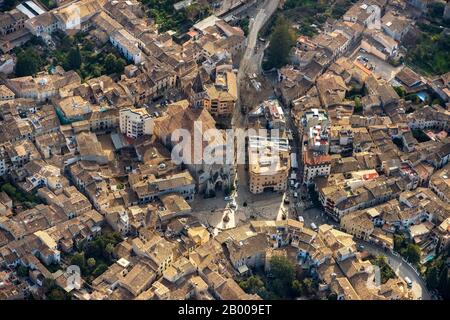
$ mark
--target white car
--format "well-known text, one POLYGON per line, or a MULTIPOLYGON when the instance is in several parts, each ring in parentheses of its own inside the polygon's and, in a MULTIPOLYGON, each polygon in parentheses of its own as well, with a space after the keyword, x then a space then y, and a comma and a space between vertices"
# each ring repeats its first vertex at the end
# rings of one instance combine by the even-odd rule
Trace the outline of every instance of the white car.
POLYGON ((233 209, 237 209, 238 206, 236 202, 234 201, 230 203, 230 207, 233 209))
POLYGON ((298 221, 300 222, 304 222, 304 218, 302 216, 298 216, 298 221))
POLYGON ((227 196, 223 199, 226 201, 231 201, 233 198, 231 196, 227 196))
POLYGON ((298 193, 296 192, 294 192, 293 196, 294 198, 298 198, 298 193))

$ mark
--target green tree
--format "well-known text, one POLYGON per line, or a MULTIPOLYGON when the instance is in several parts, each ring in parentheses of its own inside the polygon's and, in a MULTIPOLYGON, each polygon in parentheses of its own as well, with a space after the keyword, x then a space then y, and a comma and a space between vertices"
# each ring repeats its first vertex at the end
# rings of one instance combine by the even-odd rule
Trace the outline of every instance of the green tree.
POLYGON ((22 265, 20 265, 17 270, 17 274, 21 277, 28 277, 29 271, 30 270, 26 267, 22 265))
POLYGON ((96 263, 96 260, 93 258, 89 258, 87 261, 87 263, 88 267, 92 269, 94 266, 95 268, 96 263))
POLYGON ((420 261, 421 252, 420 251, 420 247, 419 247, 416 245, 411 243, 409 244, 408 244, 405 251, 405 255, 406 257, 411 263, 416 264, 420 261))
POLYGON ((82 61, 80 50, 78 46, 76 47, 78 48, 72 48, 70 49, 68 54, 66 63, 67 69, 72 70, 76 70, 80 69, 82 61))
POLYGON ((445 4, 443 3, 437 2, 433 2, 428 5, 428 16, 433 19, 443 17, 443 15, 445 8, 445 4))
POLYGON ((270 42, 267 53, 267 65, 268 69, 273 68, 279 68, 287 64, 289 56, 291 49, 295 43, 295 36, 289 27, 287 20, 280 16, 277 20, 275 27, 270 37, 270 42))
POLYGON ((449 268, 445 267, 441 270, 440 274, 438 287, 439 291, 443 297, 444 299, 448 300, 450 297, 450 282, 448 269, 449 268))
POLYGON ((13 9, 17 3, 17 0, 4 0, 3 3, 3 10, 6 11, 13 9))
POLYGON ((407 244, 405 236, 396 234, 395 236, 394 234, 394 250, 398 252, 399 252, 404 248, 405 248, 407 244))
POLYGON ((252 294, 257 294, 261 295, 262 293, 266 291, 266 289, 264 283, 259 276, 250 276, 249 278, 245 280, 240 282, 239 284, 243 290, 247 293, 252 294))
POLYGON ((394 270, 392 269, 388 263, 387 257, 383 255, 379 255, 373 260, 371 260, 373 264, 378 266, 380 268, 381 276, 381 281, 382 283, 386 283, 389 279, 395 279, 396 277, 394 270))
POLYGON ((426 277, 426 281, 427 285, 430 289, 434 289, 438 288, 439 284, 439 271, 437 267, 436 266, 432 266, 427 270, 426 277))
POLYGON ((296 280, 293 281, 292 286, 293 292, 296 297, 300 297, 300 296, 304 295, 304 290, 302 282, 296 279, 296 280))
POLYGON ((271 258, 270 263, 270 272, 272 277, 270 285, 271 290, 277 295, 285 298, 289 297, 292 293, 292 285, 295 278, 295 272, 294 265, 285 257, 276 256, 271 258))
POLYGON ((59 288, 54 288, 47 294, 47 298, 50 300, 67 300, 67 298, 63 290, 59 288))
POLYGON ((114 245, 112 243, 108 243, 105 248, 106 253, 108 253, 109 258, 111 258, 114 251, 114 245))
POLYGON ((310 278, 305 278, 302 283, 305 290, 308 295, 312 294, 313 290, 314 284, 313 280, 310 278))
POLYGON ((106 56, 104 64, 105 68, 107 74, 119 73, 123 72, 126 62, 121 58, 117 58, 114 54, 110 53, 106 56))
POLYGON ((359 96, 355 96, 354 101, 355 105, 354 110, 355 113, 361 112, 363 108, 362 107, 361 100, 359 96))
POLYGON ((96 277, 97 277, 104 273, 108 268, 108 266, 106 264, 102 263, 100 263, 94 270, 92 273, 93 276, 96 277))
POLYGON ((28 76, 36 74, 39 70, 42 64, 42 62, 39 56, 35 51, 28 47, 25 51, 20 52, 17 56, 17 60, 15 70, 15 74, 19 77, 24 76, 28 76))
POLYGON ((75 253, 71 258, 70 264, 79 266, 81 270, 84 270, 85 266, 85 258, 84 253, 75 253))
POLYGON ((405 97, 407 93, 403 86, 395 86, 393 87, 397 94, 401 97, 405 97))

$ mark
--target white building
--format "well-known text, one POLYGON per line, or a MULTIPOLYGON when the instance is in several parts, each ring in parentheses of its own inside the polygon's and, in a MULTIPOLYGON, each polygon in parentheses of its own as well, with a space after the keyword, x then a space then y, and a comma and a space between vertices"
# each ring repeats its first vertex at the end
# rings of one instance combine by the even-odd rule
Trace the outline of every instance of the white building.
POLYGON ((140 63, 143 59, 143 54, 140 48, 142 45, 139 40, 138 40, 128 32, 124 29, 121 29, 114 32, 110 35, 110 41, 121 53, 127 60, 131 61, 135 64, 140 63))
POLYGON ((126 108, 121 110, 120 111, 120 129, 122 133, 131 138, 135 139, 143 135, 149 135, 153 133, 153 119, 150 115, 145 108, 135 109, 126 108))

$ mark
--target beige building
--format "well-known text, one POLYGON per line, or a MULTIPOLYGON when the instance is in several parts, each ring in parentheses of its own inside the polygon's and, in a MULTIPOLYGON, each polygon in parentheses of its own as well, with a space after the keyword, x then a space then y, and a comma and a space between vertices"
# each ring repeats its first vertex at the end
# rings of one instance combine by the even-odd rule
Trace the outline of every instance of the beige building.
POLYGON ((371 235, 374 230, 374 225, 369 216, 365 211, 358 211, 356 212, 350 213, 342 217, 340 222, 341 226, 347 233, 351 234, 360 239, 366 240, 367 241, 371 235))
POLYGON ((255 194, 270 190, 277 191, 286 190, 290 166, 289 144, 287 139, 282 138, 274 139, 270 139, 260 136, 251 136, 249 139, 248 153, 249 159, 249 187, 251 192, 255 194))
POLYGON ((214 117, 223 116, 229 116, 233 113, 235 105, 237 98, 237 88, 236 75, 231 71, 227 71, 225 72, 221 72, 216 75, 216 79, 214 84, 208 85, 205 86, 205 98, 204 105, 207 109, 214 117))

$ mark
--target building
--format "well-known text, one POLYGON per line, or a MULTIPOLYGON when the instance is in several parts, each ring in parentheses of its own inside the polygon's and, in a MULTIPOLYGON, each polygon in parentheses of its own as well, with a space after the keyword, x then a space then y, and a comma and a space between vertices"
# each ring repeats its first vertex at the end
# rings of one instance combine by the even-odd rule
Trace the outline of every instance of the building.
POLYGON ((148 112, 145 108, 133 109, 129 108, 125 108, 120 110, 119 115, 120 131, 125 135, 130 138, 135 139, 143 135, 151 135, 153 132, 153 118, 148 112))
POLYGON ((303 183, 308 184, 314 183, 313 182, 316 177, 326 176, 330 175, 331 169, 331 156, 327 154, 323 154, 314 152, 307 149, 303 154, 304 171, 303 176, 303 183))
POLYGON ((450 165, 447 165, 442 169, 435 173, 431 178, 429 184, 429 188, 435 192, 441 200, 445 202, 450 203, 450 165))
POLYGON ((303 183, 307 184, 311 184, 316 177, 327 176, 331 173, 331 157, 328 153, 330 148, 330 122, 327 114, 324 110, 313 108, 314 109, 307 110, 300 119, 300 133, 302 136, 302 152, 304 168, 303 175, 303 183))
POLYGON ((142 46, 141 42, 128 32, 124 29, 120 29, 113 32, 110 36, 110 41, 128 61, 133 61, 134 64, 137 64, 143 61, 143 53, 139 47, 142 46))
POLYGON ((148 175, 144 175, 141 173, 130 174, 129 181, 132 189, 136 194, 139 203, 146 203, 154 201, 166 194, 175 193, 180 195, 187 201, 191 201, 194 199, 195 189, 195 181, 187 170, 181 172, 158 177, 152 174, 148 175))
POLYGON ((15 96, 14 92, 9 89, 9 88, 4 85, 0 85, 0 101, 14 100, 15 96))
POLYGON ((102 1, 92 0, 82 0, 77 2, 58 8, 52 11, 54 15, 58 21, 58 28, 64 32, 70 34, 74 34, 80 31, 85 31, 91 26, 90 19, 102 10, 102 6, 107 1, 101 0, 102 1))
POLYGON ((67 97, 60 100, 56 103, 56 111, 60 118, 62 123, 65 124, 74 122, 88 119, 88 118, 92 112, 91 104, 86 100, 79 96, 73 96, 71 97, 67 97))
POLYGON ((256 194, 271 190, 274 191, 282 191, 286 190, 290 166, 289 144, 288 139, 276 137, 250 136, 248 140, 249 177, 249 186, 250 192, 256 194))
POLYGON ((204 107, 215 117, 230 116, 233 114, 237 97, 237 89, 236 74, 231 71, 222 71, 218 72, 216 69, 216 76, 215 83, 210 85, 205 85, 205 94, 204 107))
POLYGON ((154 135, 170 150, 176 146, 183 148, 176 154, 178 158, 176 160, 185 164, 196 181, 197 185, 197 191, 200 193, 206 192, 212 194, 216 191, 225 190, 231 187, 234 180, 235 170, 235 157, 228 157, 226 136, 224 131, 216 129, 216 123, 214 119, 206 108, 192 108, 187 100, 181 100, 168 106, 167 112, 162 116, 155 119, 154 135), (189 134, 191 140, 182 146, 181 140, 183 134, 189 134), (214 134, 214 139, 206 139, 206 134, 214 134))
POLYGON ((392 38, 397 41, 401 41, 402 39, 410 29, 412 25, 411 21, 398 13, 393 11, 389 11, 383 16, 381 20, 382 26, 382 30, 388 35, 392 38))
POLYGON ((374 225, 371 219, 370 215, 363 211, 357 211, 348 214, 342 217, 340 221, 340 225, 343 229, 346 232, 353 235, 358 238, 363 240, 368 241, 370 237, 374 230, 374 225))
POLYGON ((17 98, 27 98, 39 101, 45 101, 58 95, 59 94, 59 90, 65 87, 77 86, 81 84, 81 77, 74 71, 69 71, 62 74, 57 74, 53 75, 47 74, 41 74, 35 77, 30 76, 8 79, 5 84, 10 90, 14 92, 17 98))

